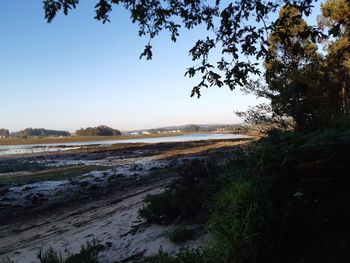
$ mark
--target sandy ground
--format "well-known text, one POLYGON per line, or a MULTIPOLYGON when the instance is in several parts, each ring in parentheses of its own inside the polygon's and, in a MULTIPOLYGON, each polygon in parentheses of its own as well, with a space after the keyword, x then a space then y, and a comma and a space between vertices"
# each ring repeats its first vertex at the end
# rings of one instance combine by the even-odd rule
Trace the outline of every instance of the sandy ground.
MULTIPOLYGON (((43 191, 44 182, 38 182, 35 188, 24 184, 18 189, 14 187, 0 199, 0 258, 9 257, 20 262, 38 262, 37 255, 40 249, 50 246, 59 250, 63 253, 67 250, 73 253, 78 252, 82 244, 95 239, 101 246, 102 250, 99 254, 100 262, 133 262, 135 258, 156 253, 161 249, 165 251, 177 251, 179 247, 170 242, 164 234, 170 226, 146 225, 144 221, 138 217, 138 211, 143 205, 143 200, 146 195, 161 192, 176 176, 169 168, 181 168, 181 164, 191 159, 213 157, 222 160, 231 156, 241 148, 237 145, 247 143, 242 141, 216 141, 214 142, 200 142, 163 144, 121 148, 116 149, 112 148, 78 151, 45 155, 17 157, 29 161, 37 160, 46 162, 51 164, 64 165, 73 161, 84 162, 92 161, 108 168, 101 173, 94 171, 63 183, 64 188, 50 188, 48 192, 43 191), (40 198, 35 199, 36 193, 41 193, 40 198)), ((192 246, 200 245, 201 239, 185 245, 192 246)))
POLYGON ((164 180, 145 187, 133 189, 131 193, 125 193, 122 197, 118 194, 107 199, 89 203, 75 208, 69 208, 59 213, 54 213, 46 217, 29 220, 24 224, 2 226, 0 241, 2 254, 20 262, 38 262, 37 255, 41 248, 47 248, 49 245, 58 250, 66 249, 74 253, 79 251, 81 245, 85 244, 85 242, 95 240, 104 247, 103 251, 99 255, 102 262, 112 262, 124 260, 132 256, 139 255, 156 253, 162 245, 167 250, 174 250, 175 248, 163 235, 164 227, 158 226, 143 226, 143 221, 139 219, 137 211, 143 204, 142 200, 148 194, 158 193, 170 180, 164 180), (137 228, 136 233, 131 232, 137 228))

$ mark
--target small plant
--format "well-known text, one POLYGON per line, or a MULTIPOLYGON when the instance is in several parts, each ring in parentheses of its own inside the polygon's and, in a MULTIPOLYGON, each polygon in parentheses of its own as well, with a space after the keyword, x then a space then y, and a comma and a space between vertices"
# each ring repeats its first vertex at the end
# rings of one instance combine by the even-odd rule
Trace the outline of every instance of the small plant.
POLYGON ((41 263, 65 263, 65 261, 61 253, 55 250, 51 247, 50 247, 46 250, 41 250, 38 255, 38 259, 39 259, 41 263))
POLYGON ((82 245, 80 251, 76 254, 72 254, 68 252, 69 256, 65 259, 64 259, 61 252, 55 250, 51 247, 50 247, 46 250, 41 250, 38 255, 38 260, 39 258, 40 263, 98 263, 98 260, 97 256, 100 250, 101 250, 101 246, 97 244, 98 243, 94 240, 91 242, 87 242, 86 245, 82 245))

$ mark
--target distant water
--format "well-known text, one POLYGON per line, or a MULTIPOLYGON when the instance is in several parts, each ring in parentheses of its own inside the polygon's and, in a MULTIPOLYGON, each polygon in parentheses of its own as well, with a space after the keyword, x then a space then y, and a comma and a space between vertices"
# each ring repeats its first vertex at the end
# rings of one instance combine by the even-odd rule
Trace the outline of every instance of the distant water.
POLYGON ((181 142, 192 141, 207 140, 230 139, 249 138, 249 136, 233 134, 184 134, 186 135, 169 136, 163 137, 145 138, 141 138, 118 140, 92 141, 84 142, 55 143, 45 144, 14 145, 0 146, 0 155, 9 155, 16 154, 33 153, 48 152, 68 150, 77 149, 84 146, 89 146, 94 145, 98 146, 109 145, 119 143, 150 143, 173 142, 181 142))

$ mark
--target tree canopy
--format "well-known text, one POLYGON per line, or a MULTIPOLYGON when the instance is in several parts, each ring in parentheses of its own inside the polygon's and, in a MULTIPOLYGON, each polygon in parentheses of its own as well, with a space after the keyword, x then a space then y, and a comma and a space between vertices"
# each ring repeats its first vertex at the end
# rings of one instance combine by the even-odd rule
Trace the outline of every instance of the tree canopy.
POLYGON ((315 42, 311 37, 305 37, 304 32, 308 27, 299 10, 291 6, 286 6, 280 10, 279 18, 275 28, 269 35, 269 52, 265 59, 265 78, 258 81, 252 81, 244 88, 249 92, 253 92, 258 96, 267 98, 271 101, 271 105, 261 105, 245 113, 239 113, 239 115, 247 117, 248 121, 276 123, 281 124, 286 130, 291 122, 287 119, 291 117, 297 130, 308 130, 335 124, 341 122, 345 124, 350 120, 349 111, 350 72, 349 55, 350 46, 349 35, 349 20, 350 14, 349 3, 344 0, 330 0, 321 5, 322 13, 318 18, 319 30, 329 29, 329 33, 333 37, 324 37, 315 42))
MULTIPOLYGON (((152 58, 152 40, 162 31, 167 31, 170 35, 171 40, 175 42, 179 36, 180 29, 184 28, 190 30, 199 25, 205 25, 207 33, 203 38, 198 40, 189 52, 195 65, 188 68, 185 75, 192 77, 199 73, 201 77, 200 82, 192 89, 192 95, 200 96, 200 91, 202 87, 216 86, 221 87, 225 85, 232 90, 237 86, 243 86, 247 84, 248 77, 252 74, 260 74, 259 59, 267 57, 269 44, 268 37, 269 33, 274 29, 279 22, 271 20, 269 16, 284 6, 289 5, 298 9, 302 15, 310 16, 313 0, 284 0, 280 1, 246 0, 224 1, 190 0, 95 0, 95 18, 103 23, 110 22, 112 18, 112 11, 115 6, 123 6, 130 14, 131 21, 139 26, 139 35, 148 37, 148 41, 140 57, 152 58), (222 56, 216 61, 212 61, 210 57, 213 50, 220 50, 222 56)), ((71 9, 77 8, 80 0, 44 0, 45 19, 51 23, 58 13, 62 11, 66 16, 71 9)), ((310 36, 315 40, 323 34, 315 28, 309 27, 304 32, 304 37, 310 36)))
MULTIPOLYGON (((140 57, 152 58, 152 40, 162 31, 169 32, 171 40, 175 42, 179 36, 181 27, 190 30, 199 25, 205 25, 208 33, 197 41, 189 53, 196 64, 188 68, 185 74, 192 78, 199 73, 202 79, 192 90, 192 95, 200 96, 201 88, 212 86, 227 86, 232 90, 238 87, 271 101, 270 105, 260 105, 256 108, 239 115, 248 117, 248 120, 273 122, 286 128, 291 124, 290 117, 298 130, 303 130, 333 123, 342 118, 349 119, 350 63, 350 0, 328 0, 321 5, 321 14, 318 19, 318 26, 309 26, 304 18, 311 14, 315 0, 283 0, 279 1, 251 0, 219 1, 192 0, 95 0, 95 18, 103 23, 110 22, 113 8, 120 5, 130 13, 131 21, 139 25, 139 36, 148 36, 148 42, 140 57), (211 55, 214 50, 220 51, 221 56, 213 60, 211 55), (279 11, 279 16, 273 20, 273 14, 279 11), (264 64, 265 71, 261 72, 261 64, 264 64), (261 76, 256 82, 254 75, 261 76), (323 46, 323 51, 318 50, 323 46)), ((61 10, 65 15, 79 6, 79 0, 44 0, 45 19, 50 23, 61 10)))

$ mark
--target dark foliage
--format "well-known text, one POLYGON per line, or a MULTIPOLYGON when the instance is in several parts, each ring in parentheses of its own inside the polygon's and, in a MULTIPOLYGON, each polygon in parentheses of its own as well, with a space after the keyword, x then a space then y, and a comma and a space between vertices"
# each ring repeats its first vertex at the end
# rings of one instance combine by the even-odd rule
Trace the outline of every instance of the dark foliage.
POLYGON ((346 223, 350 218, 350 213, 342 206, 350 201, 350 193, 346 190, 350 185, 349 175, 350 167, 349 147, 350 143, 350 134, 348 130, 336 129, 328 129, 305 135, 293 132, 285 133, 275 130, 270 132, 269 137, 255 144, 252 150, 252 154, 247 156, 236 169, 231 172, 233 181, 219 195, 215 204, 212 220, 213 231, 217 234, 217 244, 213 249, 227 262, 294 262, 348 262, 350 256, 348 252, 350 247, 350 240, 346 223))
POLYGON ((350 120, 350 27, 348 21, 350 10, 350 2, 345 0, 327 0, 321 7, 322 15, 319 16, 319 30, 327 28, 331 31, 335 25, 341 29, 333 38, 324 37, 316 43, 315 38, 306 33, 310 27, 302 15, 302 11, 294 6, 286 5, 279 11, 279 18, 276 22, 276 27, 270 32, 268 54, 265 58, 264 64, 266 72, 263 79, 256 81, 250 81, 244 88, 247 92, 266 98, 270 101, 270 105, 261 105, 239 115, 246 117, 246 121, 259 124, 264 123, 288 129, 287 124, 293 124, 294 129, 304 132, 340 124, 348 125, 350 120), (323 47, 323 51, 318 51, 319 47, 323 47))
POLYGON ((210 208, 209 228, 214 237, 214 242, 199 250, 189 250, 183 251, 176 255, 169 255, 162 252, 145 260, 148 262, 201 262, 222 263, 239 262, 349 262, 350 237, 348 224, 350 217, 350 212, 343 206, 350 202, 349 186, 350 182, 348 177, 350 169, 350 134, 348 129, 329 129, 314 132, 306 135, 294 132, 283 132, 276 130, 271 130, 268 137, 253 144, 247 154, 231 162, 218 183, 221 187, 216 193, 216 198, 211 203, 210 208))
POLYGON ((144 218, 149 222, 157 223, 161 224, 168 223, 176 219, 181 220, 192 220, 198 218, 199 215, 204 215, 208 213, 208 206, 209 202, 213 197, 219 186, 220 178, 219 168, 214 163, 209 161, 196 160, 191 163, 183 167, 181 167, 179 171, 180 179, 171 184, 165 191, 159 194, 146 196, 145 205, 139 212, 140 216, 144 218))

